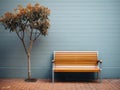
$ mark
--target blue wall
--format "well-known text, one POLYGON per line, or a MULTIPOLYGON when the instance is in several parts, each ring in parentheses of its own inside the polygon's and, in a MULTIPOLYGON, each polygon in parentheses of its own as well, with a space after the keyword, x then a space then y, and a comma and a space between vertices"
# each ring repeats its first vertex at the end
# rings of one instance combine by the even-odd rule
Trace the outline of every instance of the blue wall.
MULTIPOLYGON (((0 15, 2 15, 7 11, 11 11, 15 8, 16 8, 18 4, 23 4, 21 5, 25 6, 29 3, 35 4, 36 2, 40 3, 45 6, 49 7, 51 10, 50 21, 51 19, 51 28, 49 29, 49 33, 47 37, 42 36, 37 40, 33 47, 32 52, 31 60, 32 64, 32 76, 36 78, 51 78, 51 61, 53 57, 53 51, 56 50, 67 50, 86 51, 90 50, 94 51, 99 51, 99 59, 103 59, 103 78, 120 78, 120 24, 120 0, 0 0, 0 15)), ((11 33, 3 28, 4 27, 0 26, 0 78, 4 77, 23 78, 27 77, 27 59, 24 50, 20 41, 16 35, 15 33, 11 33)))

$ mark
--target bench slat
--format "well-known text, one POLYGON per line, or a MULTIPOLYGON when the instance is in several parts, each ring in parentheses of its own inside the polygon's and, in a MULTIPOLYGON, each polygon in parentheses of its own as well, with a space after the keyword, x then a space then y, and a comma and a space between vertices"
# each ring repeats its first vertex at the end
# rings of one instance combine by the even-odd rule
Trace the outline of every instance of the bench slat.
POLYGON ((99 72, 101 70, 97 67, 55 67, 54 70, 54 72, 99 72))

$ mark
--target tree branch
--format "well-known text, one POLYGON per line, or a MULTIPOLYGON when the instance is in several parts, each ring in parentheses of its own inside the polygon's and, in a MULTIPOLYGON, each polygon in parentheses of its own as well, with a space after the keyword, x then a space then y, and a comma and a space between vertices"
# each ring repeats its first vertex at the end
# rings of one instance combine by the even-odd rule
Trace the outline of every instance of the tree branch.
POLYGON ((33 41, 35 42, 37 38, 42 34, 40 33, 38 34, 36 34, 34 40, 33 41))
POLYGON ((24 49, 27 55, 28 55, 28 51, 26 46, 25 43, 24 39, 21 39, 24 49))
POLYGON ((32 38, 33 31, 33 28, 31 28, 30 36, 30 40, 34 40, 32 38))
POLYGON ((16 29, 16 33, 20 40, 22 40, 22 38, 19 34, 19 33, 16 29))
POLYGON ((26 54, 28 55, 27 47, 26 47, 25 43, 24 38, 20 37, 19 33, 16 29, 16 33, 19 38, 20 39, 22 43, 26 54))
POLYGON ((33 40, 30 40, 29 44, 28 53, 30 54, 33 44, 33 40))

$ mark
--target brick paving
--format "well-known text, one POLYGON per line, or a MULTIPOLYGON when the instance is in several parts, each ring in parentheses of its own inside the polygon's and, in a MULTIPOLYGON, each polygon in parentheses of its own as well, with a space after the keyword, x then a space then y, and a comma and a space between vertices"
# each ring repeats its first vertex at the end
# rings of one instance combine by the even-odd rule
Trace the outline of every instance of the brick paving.
POLYGON ((103 79, 102 83, 100 83, 97 81, 90 81, 92 82, 84 81, 84 82, 82 81, 76 82, 77 81, 73 82, 75 81, 70 82, 66 81, 67 82, 63 81, 65 82, 58 81, 53 84, 53 82, 52 84, 50 80, 48 80, 38 79, 37 82, 25 82, 24 79, 0 79, 0 90, 120 90, 120 79, 103 79))

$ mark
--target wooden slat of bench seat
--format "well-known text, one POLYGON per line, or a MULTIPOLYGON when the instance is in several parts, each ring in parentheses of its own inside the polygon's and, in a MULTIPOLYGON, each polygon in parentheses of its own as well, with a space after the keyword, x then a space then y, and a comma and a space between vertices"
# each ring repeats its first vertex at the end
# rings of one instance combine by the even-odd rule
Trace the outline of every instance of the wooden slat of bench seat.
POLYGON ((55 66, 97 66, 99 64, 93 63, 95 64, 91 63, 56 63, 55 66))
POLYGON ((54 72, 99 72, 100 70, 100 68, 96 66, 97 67, 76 67, 72 66, 74 67, 54 67, 54 72))
POLYGON ((97 59, 96 55, 87 55, 77 54, 79 55, 71 54, 66 55, 62 54, 60 55, 56 54, 55 57, 56 60, 62 60, 60 59, 65 60, 71 60, 73 58, 76 60, 80 59, 85 60, 89 60, 87 59, 92 60, 97 60, 97 59))
POLYGON ((98 64, 98 61, 97 60, 93 61, 95 60, 63 60, 65 61, 61 60, 56 60, 55 63, 55 65, 78 65, 76 66, 81 65, 87 65, 92 66, 93 64, 93 66, 98 64))

